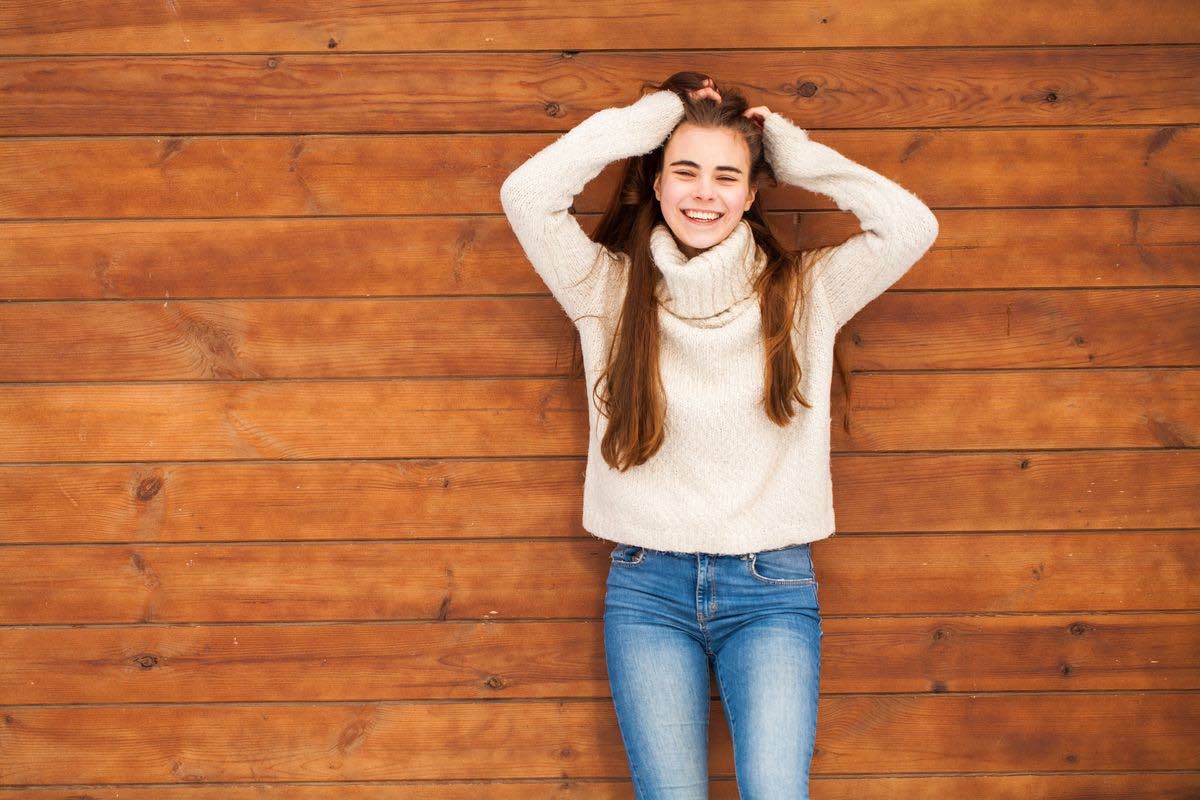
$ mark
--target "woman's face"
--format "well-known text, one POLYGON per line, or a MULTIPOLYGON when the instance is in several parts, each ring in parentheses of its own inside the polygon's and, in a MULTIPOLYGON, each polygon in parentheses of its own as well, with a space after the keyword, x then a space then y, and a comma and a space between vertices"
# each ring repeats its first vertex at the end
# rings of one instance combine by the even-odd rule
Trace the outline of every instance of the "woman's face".
POLYGON ((667 224, 681 244, 680 251, 690 258, 724 240, 737 225, 754 200, 757 189, 749 185, 749 149, 743 137, 733 130, 702 128, 685 122, 678 127, 668 141, 664 153, 663 171, 655 177, 654 190, 667 224), (714 212, 720 215, 715 221, 688 218, 689 212, 714 212))

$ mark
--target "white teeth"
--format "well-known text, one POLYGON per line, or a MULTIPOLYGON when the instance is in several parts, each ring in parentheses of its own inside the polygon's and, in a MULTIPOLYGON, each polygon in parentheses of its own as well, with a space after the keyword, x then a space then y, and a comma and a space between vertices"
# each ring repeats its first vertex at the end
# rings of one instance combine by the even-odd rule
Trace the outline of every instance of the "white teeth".
POLYGON ((714 220, 720 217, 720 214, 709 212, 696 212, 684 211, 683 213, 690 218, 701 220, 714 220))

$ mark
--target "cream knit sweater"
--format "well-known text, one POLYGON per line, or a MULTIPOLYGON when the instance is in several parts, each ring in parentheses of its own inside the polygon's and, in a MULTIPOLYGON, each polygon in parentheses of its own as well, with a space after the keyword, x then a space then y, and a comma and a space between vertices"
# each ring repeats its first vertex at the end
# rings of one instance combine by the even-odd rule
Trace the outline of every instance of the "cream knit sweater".
POLYGON ((657 289, 661 338, 660 366, 667 402, 664 445, 650 460, 623 473, 608 466, 599 451, 607 420, 597 408, 592 393, 605 361, 624 293, 626 255, 612 253, 591 240, 569 212, 574 197, 612 161, 649 152, 664 142, 683 117, 683 101, 674 91, 650 93, 629 106, 601 109, 528 159, 506 178, 500 192, 502 207, 531 264, 579 330, 587 385, 590 437, 584 487, 583 527, 593 535, 613 542, 686 553, 744 554, 818 540, 835 533, 830 464, 830 393, 835 332, 856 313, 898 280, 930 247, 938 234, 937 218, 915 195, 879 174, 808 138, 808 133, 774 111, 764 120, 765 155, 781 181, 829 196, 840 209, 855 213, 863 231, 831 250, 819 267, 796 321, 793 339, 802 370, 801 390, 813 409, 795 404, 797 413, 785 428, 772 423, 763 409, 764 357, 759 305, 751 284, 763 258, 744 219, 726 239, 689 260, 680 251, 670 231, 660 222, 651 237, 651 254, 664 279, 657 289))

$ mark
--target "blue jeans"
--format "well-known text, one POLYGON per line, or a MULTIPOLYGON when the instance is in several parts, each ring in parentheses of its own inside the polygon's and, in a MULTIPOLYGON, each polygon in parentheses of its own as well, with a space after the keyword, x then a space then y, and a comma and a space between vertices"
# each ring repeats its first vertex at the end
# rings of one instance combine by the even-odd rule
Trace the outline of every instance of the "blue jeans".
POLYGON ((708 800, 708 724, 710 709, 710 664, 713 668, 731 734, 739 793, 742 800, 807 800, 817 718, 822 628, 810 545, 806 544, 742 555, 668 552, 619 543, 612 551, 605 598, 604 639, 606 662, 617 718, 638 800, 708 800))

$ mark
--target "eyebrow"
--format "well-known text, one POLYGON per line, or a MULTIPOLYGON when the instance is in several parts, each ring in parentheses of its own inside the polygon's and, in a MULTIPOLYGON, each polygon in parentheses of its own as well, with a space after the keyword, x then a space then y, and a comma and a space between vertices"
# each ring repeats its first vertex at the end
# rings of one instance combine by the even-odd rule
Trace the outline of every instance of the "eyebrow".
MULTIPOLYGON (((697 169, 701 168, 698 163, 688 160, 676 160, 668 165, 669 167, 673 167, 677 165, 689 166, 697 169)), ((723 165, 715 167, 716 171, 728 171, 735 172, 739 174, 743 174, 742 170, 734 166, 727 166, 723 165)))

